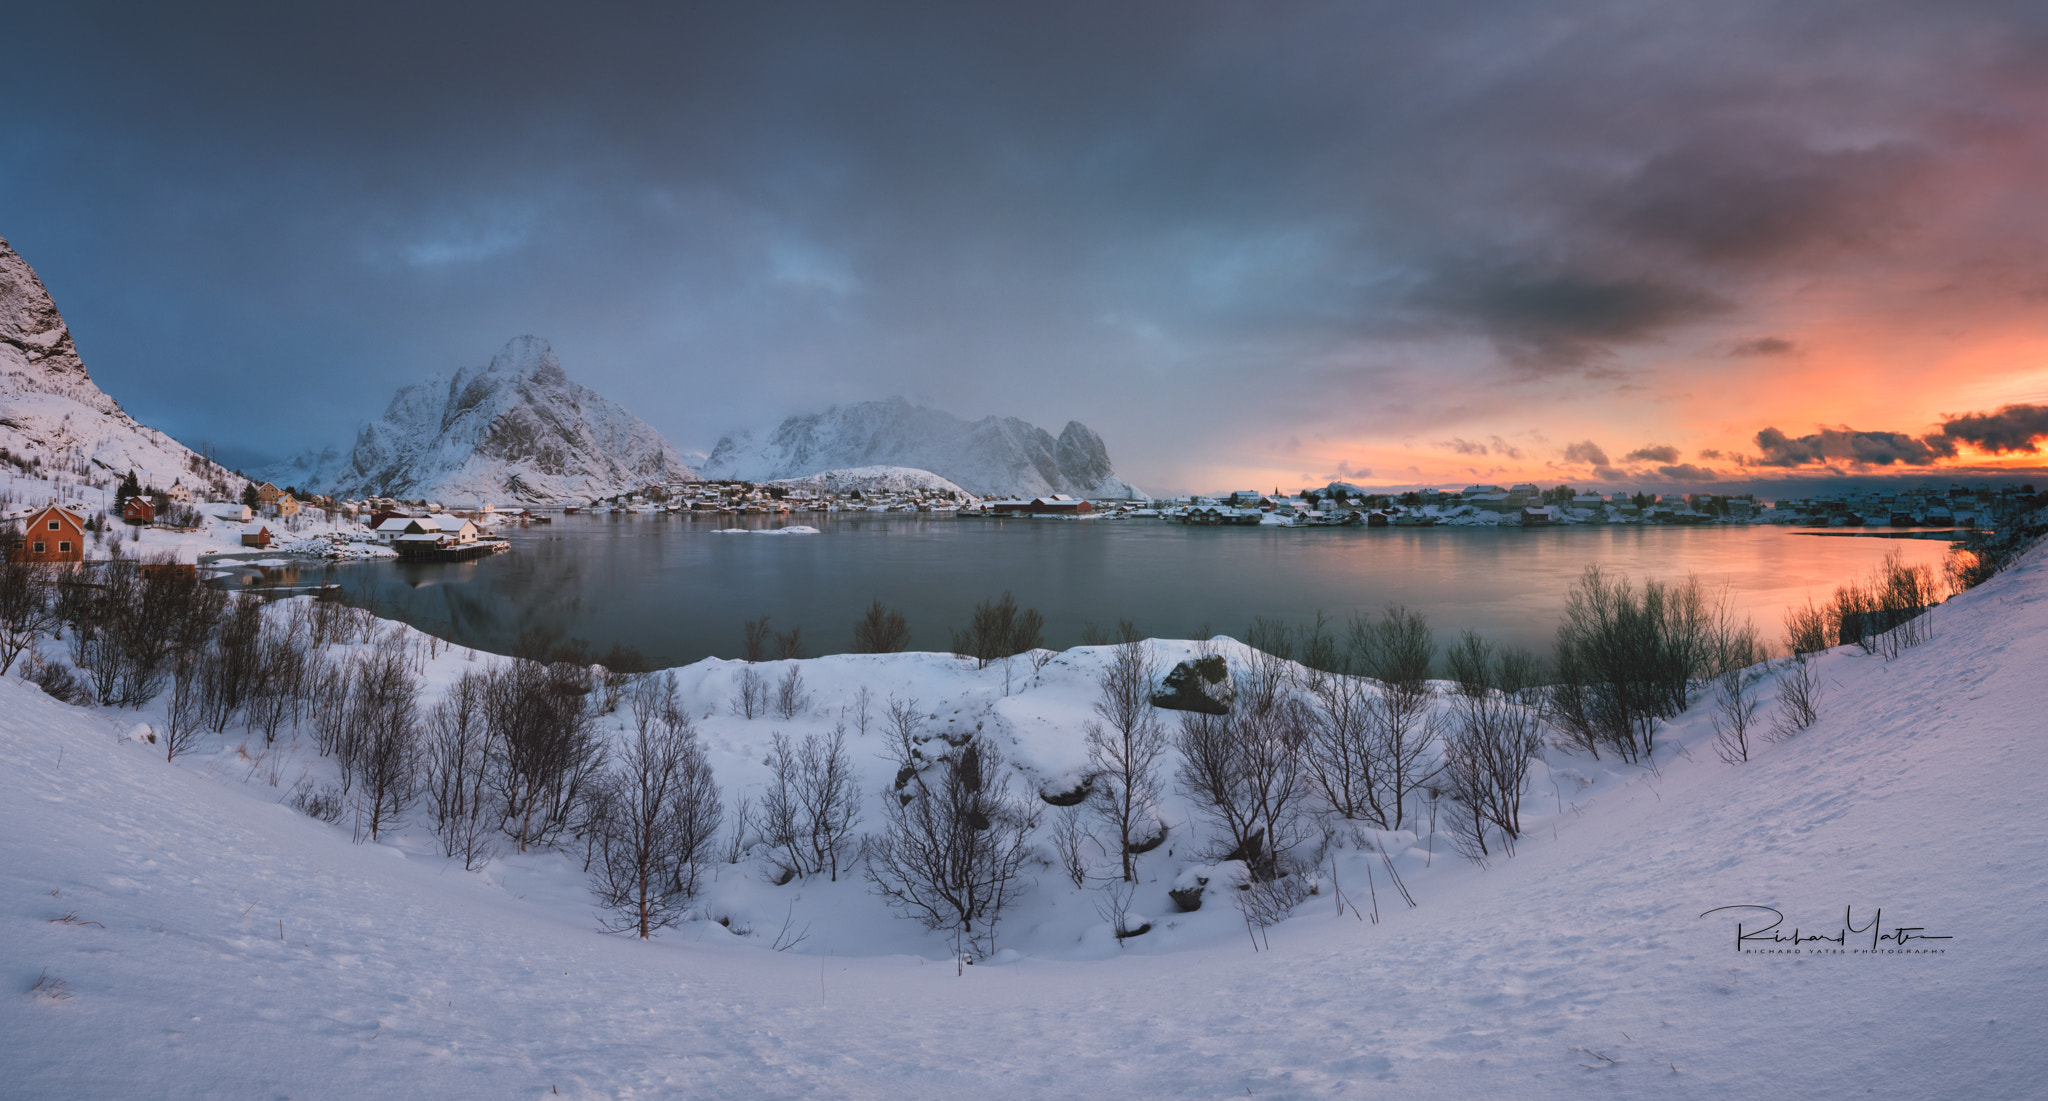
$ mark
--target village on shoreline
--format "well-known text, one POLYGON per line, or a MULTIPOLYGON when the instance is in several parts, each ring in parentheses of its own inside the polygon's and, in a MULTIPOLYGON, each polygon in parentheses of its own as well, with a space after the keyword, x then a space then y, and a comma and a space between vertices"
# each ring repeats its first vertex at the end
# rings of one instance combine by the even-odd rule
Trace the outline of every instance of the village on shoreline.
POLYGON ((654 516, 786 524, 800 517, 877 514, 960 519, 1150 520, 1195 526, 1322 527, 1549 527, 1579 525, 1778 525, 1841 529, 1994 530, 2031 506, 2033 487, 1976 485, 1852 491, 1773 500, 1745 494, 1598 493, 1530 484, 1378 492, 1341 482, 1293 493, 1244 491, 1208 496, 1091 500, 1057 493, 1025 498, 978 498, 959 490, 916 487, 828 490, 817 486, 733 481, 672 482, 610 497, 526 505, 477 502, 470 508, 431 500, 376 497, 342 500, 263 482, 249 482, 237 501, 205 501, 181 483, 162 489, 14 475, 6 488, 0 523, 20 541, 21 525, 56 507, 68 537, 41 552, 58 561, 154 557, 193 566, 261 562, 275 558, 469 560, 507 550, 509 527, 551 523, 555 515, 654 516))

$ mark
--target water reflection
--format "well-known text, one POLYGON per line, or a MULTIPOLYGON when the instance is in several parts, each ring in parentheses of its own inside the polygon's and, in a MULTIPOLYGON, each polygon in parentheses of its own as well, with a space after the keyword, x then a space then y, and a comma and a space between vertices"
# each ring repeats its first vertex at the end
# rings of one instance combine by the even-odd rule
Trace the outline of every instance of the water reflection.
MULTIPOLYGON (((511 532, 512 552, 468 563, 368 562, 265 569, 261 584, 340 584, 349 599, 467 645, 503 652, 525 633, 549 631, 587 639, 600 651, 621 642, 666 664, 739 653, 742 622, 766 613, 777 630, 800 626, 812 654, 846 649, 853 621, 873 598, 904 611, 919 649, 945 649, 976 601, 1008 591, 1046 614, 1046 643, 1059 648, 1079 644, 1085 623, 1129 618, 1153 636, 1240 635, 1254 615, 1305 622, 1320 609, 1339 619, 1398 600, 1426 611, 1441 640, 1468 626, 1506 642, 1544 649, 1554 632, 1566 591, 1590 561, 1642 578, 1698 574, 1777 639, 1782 609, 1872 568, 1889 550, 1938 566, 1947 548, 1941 541, 1809 537, 1781 528, 1597 526, 1532 530, 1187 528, 1154 521, 969 521, 893 516, 800 519, 823 530, 818 535, 719 534, 731 521, 653 517, 574 516, 511 532)), ((777 526, 764 518, 748 518, 751 529, 777 526)))

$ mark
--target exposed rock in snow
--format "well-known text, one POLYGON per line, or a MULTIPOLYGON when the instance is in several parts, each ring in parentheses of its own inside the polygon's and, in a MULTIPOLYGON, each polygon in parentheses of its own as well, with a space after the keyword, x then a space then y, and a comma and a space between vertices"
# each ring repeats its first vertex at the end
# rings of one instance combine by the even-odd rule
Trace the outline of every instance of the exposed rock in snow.
POLYGON ((164 434, 140 424, 92 381, 75 349, 71 333, 40 278, 4 239, 0 239, 0 446, 23 460, 37 460, 47 469, 100 481, 135 471, 144 484, 165 489, 178 480, 189 486, 225 485, 232 475, 164 434))
POLYGON ((348 454, 332 450, 300 456, 282 476, 300 485, 347 496, 376 495, 458 502, 513 501, 540 502, 615 495, 658 483, 696 478, 661 434, 611 401, 568 378, 547 340, 523 335, 510 341, 486 368, 463 368, 450 377, 437 375, 398 390, 382 420, 363 426, 348 454))
POLYGON ((1090 497, 1141 498, 1143 493, 1116 475, 1100 436, 1078 422, 1070 422, 1058 437, 1015 417, 989 417, 973 422, 899 398, 830 407, 822 413, 790 417, 771 430, 735 432, 721 439, 703 464, 705 476, 765 481, 803 477, 828 470, 885 465, 929 471, 980 496, 1026 496, 1057 492, 1090 497))
POLYGON ((857 490, 863 493, 926 494, 938 495, 951 494, 964 503, 976 500, 975 496, 953 482, 925 470, 895 466, 869 466, 825 471, 797 478, 779 479, 770 484, 789 488, 821 491, 841 495, 857 490))

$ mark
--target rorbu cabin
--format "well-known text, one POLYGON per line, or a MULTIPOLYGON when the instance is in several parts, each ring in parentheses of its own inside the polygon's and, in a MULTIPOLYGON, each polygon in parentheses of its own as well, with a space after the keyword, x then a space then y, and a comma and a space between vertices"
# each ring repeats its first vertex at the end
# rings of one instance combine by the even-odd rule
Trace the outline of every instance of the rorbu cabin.
POLYGON ((153 523, 155 519, 155 509, 153 501, 145 496, 137 495, 129 498, 121 512, 125 522, 137 525, 145 525, 153 523))

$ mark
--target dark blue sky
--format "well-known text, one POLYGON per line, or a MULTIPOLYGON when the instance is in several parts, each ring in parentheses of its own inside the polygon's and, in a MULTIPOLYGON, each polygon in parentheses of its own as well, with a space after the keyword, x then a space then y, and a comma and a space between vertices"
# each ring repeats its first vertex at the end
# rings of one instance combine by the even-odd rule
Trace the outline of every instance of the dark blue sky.
POLYGON ((1928 433, 1946 416, 2048 399, 2043 103, 2048 103, 2048 5, 1659 3, 1525 4, 176 5, 145 12, 74 2, 9 13, 0 82, 0 230, 46 279, 101 384, 149 424, 245 458, 343 441, 406 381, 486 360, 515 333, 550 337, 572 375, 632 408, 687 450, 708 448, 720 431, 832 402, 907 393, 957 411, 1090 422, 1140 485, 1179 487, 1341 474, 1378 483, 1490 476, 1593 477, 1586 451, 1679 455, 1613 470, 1617 478, 1726 474, 1757 458, 1758 430, 1928 433))

